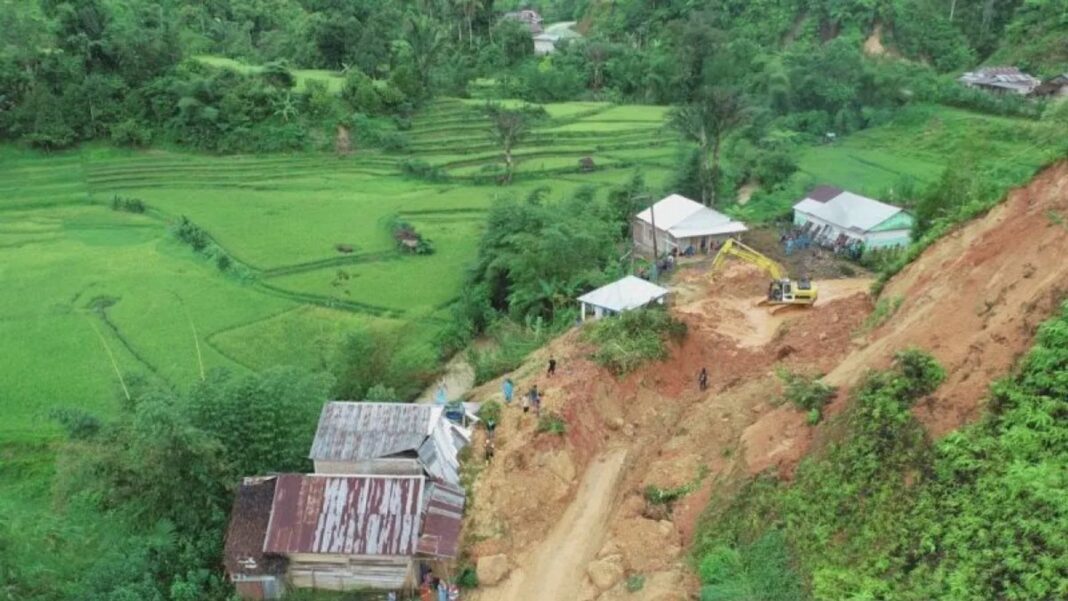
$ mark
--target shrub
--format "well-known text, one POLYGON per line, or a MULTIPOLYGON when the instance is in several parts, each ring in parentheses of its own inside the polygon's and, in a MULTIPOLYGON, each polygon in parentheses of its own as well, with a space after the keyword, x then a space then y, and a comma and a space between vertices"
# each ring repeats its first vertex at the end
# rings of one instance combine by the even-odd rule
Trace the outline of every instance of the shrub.
POLYGON ((127 119, 111 127, 110 132, 111 141, 118 146, 131 147, 146 147, 151 143, 152 133, 148 127, 133 119, 127 119))
POLYGON ((370 386, 364 396, 364 400, 372 402, 393 402, 399 400, 396 391, 392 388, 380 383, 370 386))
POLYGON ((181 216, 177 224, 172 227, 172 234, 181 241, 191 246, 194 250, 199 252, 205 249, 209 242, 209 238, 206 232, 190 220, 185 216, 181 216))
POLYGON ((141 199, 133 198, 127 198, 114 195, 111 204, 112 210, 121 211, 140 214, 145 212, 146 208, 145 204, 141 199))
POLYGON ((666 310, 653 308, 626 312, 616 317, 603 319, 589 327, 584 334, 586 339, 598 346, 593 356, 594 360, 618 375, 628 373, 647 361, 666 358, 667 354, 666 342, 670 340, 677 342, 685 337, 687 330, 686 324, 672 317, 666 310))
POLYGON ((829 402, 835 393, 835 388, 824 383, 817 378, 797 374, 784 370, 779 370, 778 374, 784 385, 784 397, 798 408, 807 411, 815 410, 820 411, 829 402))
POLYGON ((424 180, 437 182, 449 179, 441 168, 431 165, 425 161, 420 159, 407 159, 401 163, 401 170, 404 174, 424 180))
POLYGON ((464 565, 459 571, 459 575, 457 576, 456 583, 460 588, 467 589, 473 589, 479 587, 479 582, 476 569, 472 566, 468 565, 464 565))
POLYGON ((566 422, 563 417, 558 414, 551 412, 546 412, 540 416, 537 427, 537 432, 542 433, 549 433, 558 435, 562 435, 566 433, 567 427, 566 422))
POLYGON ((625 580, 625 587, 627 591, 632 593, 641 591, 644 587, 645 583, 645 576, 641 574, 632 574, 625 580))
POLYGON ((911 348, 897 353, 894 360, 895 366, 904 378, 906 383, 905 393, 914 398, 918 398, 930 394, 944 381, 946 374, 944 369, 930 354, 915 348, 911 348))
POLYGON ((496 401, 491 400, 482 404, 477 414, 478 418, 490 429, 494 428, 500 421, 502 407, 500 403, 496 401))

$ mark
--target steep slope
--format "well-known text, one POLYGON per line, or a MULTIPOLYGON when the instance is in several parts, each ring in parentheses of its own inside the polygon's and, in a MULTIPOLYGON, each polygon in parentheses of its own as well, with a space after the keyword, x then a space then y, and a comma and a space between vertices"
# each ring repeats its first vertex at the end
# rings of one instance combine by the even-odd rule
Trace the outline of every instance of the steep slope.
MULTIPOLYGON (((884 296, 903 300, 892 318, 863 338, 855 337, 872 304, 862 290, 868 282, 834 280, 821 282, 822 301, 810 311, 769 317, 750 306, 764 288, 763 276, 743 265, 732 265, 713 285, 700 268, 683 269, 673 284, 680 293, 674 312, 689 324, 690 336, 669 358, 617 379, 589 359, 590 349, 575 331, 555 340, 512 375, 521 392, 536 383, 545 395, 545 410, 564 416, 568 431, 562 436, 536 432, 536 418, 514 406, 506 408, 498 433, 497 455, 476 481, 466 534, 473 557, 504 553, 513 571, 501 584, 479 591, 479 600, 520 599, 551 589, 569 599, 609 601, 615 599, 664 601, 693 598, 698 588, 684 557, 698 517, 715 491, 730 491, 754 473, 774 468, 787 477, 824 427, 809 427, 801 411, 778 403, 782 392, 774 369, 828 373, 830 382, 849 388, 869 369, 887 365, 894 351, 913 345, 929 349, 947 369, 948 379, 917 414, 936 436, 976 417, 988 383, 1011 368, 1013 361, 1032 344, 1036 325, 1049 316, 1068 289, 1068 162, 1047 168, 1026 187, 1012 191, 1002 205, 936 243, 887 285, 884 296), (649 486, 664 490, 684 487, 692 491, 671 505, 652 503, 643 494, 649 486), (712 372, 712 388, 705 394, 695 389, 695 374, 704 365, 712 372), (627 454, 619 473, 606 475, 600 458, 627 454), (550 355, 559 360, 559 373, 552 379, 541 372, 550 355), (645 577, 641 591, 628 592, 626 577, 645 577)), ((477 400, 499 399, 498 382, 474 390, 477 400)), ((843 394, 831 409, 841 410, 843 394)))
POLYGON ((1006 373, 1018 357, 1030 347, 1037 325, 1050 316, 1068 288, 1068 161, 1043 170, 1028 186, 1014 190, 984 218, 971 222, 931 246, 886 286, 883 297, 903 299, 899 311, 871 335, 871 342, 845 360, 827 376, 833 384, 854 385, 867 369, 887 366, 893 351, 915 345, 928 350, 946 367, 949 377, 943 387, 916 413, 934 435, 944 434, 975 418, 982 407, 982 399, 991 380, 1006 373))

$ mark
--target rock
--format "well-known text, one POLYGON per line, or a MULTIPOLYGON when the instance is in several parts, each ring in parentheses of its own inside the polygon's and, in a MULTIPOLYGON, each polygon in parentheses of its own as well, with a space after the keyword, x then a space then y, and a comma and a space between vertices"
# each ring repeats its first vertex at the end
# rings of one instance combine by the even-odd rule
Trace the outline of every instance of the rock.
POLYGON ((624 420, 620 417, 616 417, 608 421, 607 426, 611 431, 620 430, 624 425, 624 420))
POLYGON ((576 473, 575 467, 569 455, 563 451, 559 451, 549 455, 545 460, 545 467, 555 476, 568 485, 575 479, 576 473))
POLYGON ((592 582, 598 589, 603 591, 609 589, 622 579, 624 575, 623 567, 617 563, 604 560, 596 560, 587 565, 587 574, 592 582))
POLYGON ((507 556, 503 554, 498 554, 478 558, 476 569, 478 580, 481 585, 485 585, 492 586, 502 581, 508 573, 510 569, 507 556))
POLYGON ((665 520, 660 520, 657 525, 659 533, 663 536, 667 537, 673 535, 676 531, 674 526, 671 521, 665 520))
POLYGON ((620 552, 620 546, 615 542, 610 540, 603 545, 601 549, 597 554, 597 559, 602 559, 608 556, 618 555, 620 552))

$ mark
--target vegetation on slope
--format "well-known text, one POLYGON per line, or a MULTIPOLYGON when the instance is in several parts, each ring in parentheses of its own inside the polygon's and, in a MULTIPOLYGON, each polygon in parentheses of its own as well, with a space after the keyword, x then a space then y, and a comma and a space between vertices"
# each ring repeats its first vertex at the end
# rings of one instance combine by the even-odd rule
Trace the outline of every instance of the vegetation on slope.
POLYGON ((901 353, 892 371, 872 374, 853 396, 854 405, 844 417, 842 440, 801 465, 792 484, 765 477, 757 479, 705 518, 697 538, 696 557, 705 584, 702 599, 938 599, 1060 599, 1068 595, 1068 547, 1062 533, 1068 528, 1068 504, 1065 500, 1068 418, 1068 307, 1041 327, 1034 348, 1022 361, 1017 372, 992 386, 987 415, 979 422, 932 443, 908 408, 938 385, 942 372, 929 356, 913 350, 901 353), (769 553, 788 554, 790 561, 779 561, 775 580, 786 584, 775 592, 761 587, 750 597, 726 594, 746 573, 723 566, 752 565, 769 553), (780 591, 805 591, 804 596, 780 591))

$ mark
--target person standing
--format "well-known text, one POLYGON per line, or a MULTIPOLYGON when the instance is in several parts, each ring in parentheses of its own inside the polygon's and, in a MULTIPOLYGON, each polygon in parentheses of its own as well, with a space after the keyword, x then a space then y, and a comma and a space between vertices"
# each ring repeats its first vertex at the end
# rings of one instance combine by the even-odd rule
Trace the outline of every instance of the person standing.
POLYGON ((448 586, 445 580, 441 579, 438 583, 437 590, 437 601, 448 601, 448 586))
POLYGON ((445 405, 447 402, 447 398, 448 392, 447 385, 443 379, 440 383, 436 392, 436 403, 439 405, 445 405))
POLYGON ((536 384, 531 389, 529 396, 530 396, 530 403, 534 410, 536 415, 540 417, 540 412, 541 396, 536 384))
POLYGON ((512 400, 514 392, 514 383, 510 378, 506 378, 502 385, 502 390, 506 404, 510 404, 512 400))
POLYGON ((555 374, 557 362, 554 357, 550 357, 548 364, 547 375, 551 377, 555 374))
POLYGON ((708 386, 708 372, 706 367, 702 367, 698 377, 699 388, 702 392, 707 390, 708 386))

